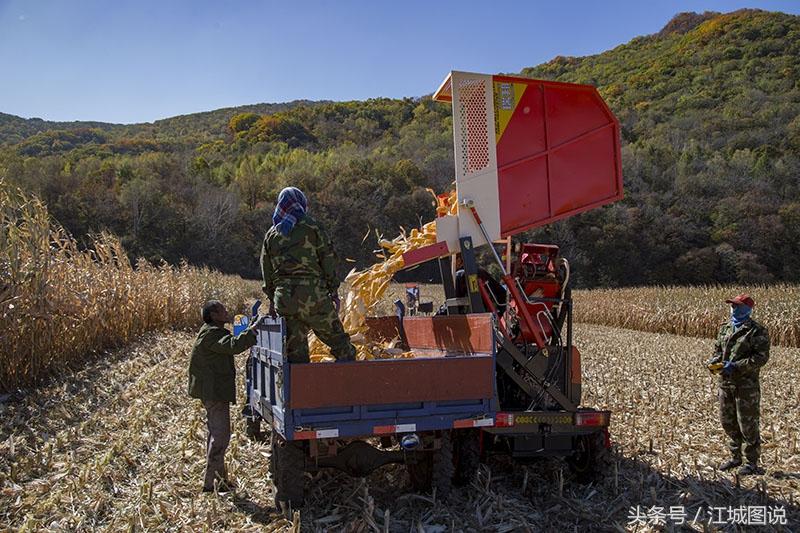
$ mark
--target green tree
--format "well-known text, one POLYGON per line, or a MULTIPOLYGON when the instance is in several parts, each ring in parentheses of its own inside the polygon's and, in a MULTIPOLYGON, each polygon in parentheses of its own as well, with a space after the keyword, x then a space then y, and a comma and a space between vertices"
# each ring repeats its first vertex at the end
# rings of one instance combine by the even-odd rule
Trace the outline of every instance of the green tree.
POLYGON ((235 176, 235 181, 242 199, 249 210, 254 210, 259 202, 264 199, 266 188, 266 181, 259 171, 259 164, 258 159, 254 156, 247 156, 240 161, 236 169, 235 176))

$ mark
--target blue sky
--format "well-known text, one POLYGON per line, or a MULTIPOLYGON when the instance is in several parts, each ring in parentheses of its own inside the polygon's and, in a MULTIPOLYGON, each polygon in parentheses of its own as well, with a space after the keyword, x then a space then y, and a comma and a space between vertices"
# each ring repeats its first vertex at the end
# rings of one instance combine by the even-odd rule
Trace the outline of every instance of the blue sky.
POLYGON ((82 0, 0 0, 0 112, 52 120, 92 120, 131 123, 243 104, 308 99, 343 100, 424 95, 433 91, 449 70, 512 73, 560 55, 586 55, 608 50, 637 36, 657 32, 676 13, 683 11, 731 11, 745 6, 800 14, 800 2, 790 1, 532 1, 347 1, 282 2, 235 0, 160 0, 116 1, 82 0))

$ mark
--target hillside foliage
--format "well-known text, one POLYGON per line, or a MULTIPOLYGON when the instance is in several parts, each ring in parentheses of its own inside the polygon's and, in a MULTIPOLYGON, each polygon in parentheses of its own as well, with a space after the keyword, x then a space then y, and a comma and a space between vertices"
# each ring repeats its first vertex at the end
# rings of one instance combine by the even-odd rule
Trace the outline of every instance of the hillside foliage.
MULTIPOLYGON (((372 263, 377 234, 395 235, 399 227, 410 228, 435 216, 427 186, 438 192, 449 190, 454 174, 450 107, 424 97, 343 102, 299 102, 253 105, 173 118, 149 124, 53 123, 0 115, 0 177, 42 197, 53 216, 79 240, 92 242, 87 236, 106 230, 120 236, 129 253, 152 261, 189 262, 256 277, 257 253, 279 189, 295 184, 309 194, 313 211, 335 238, 343 269, 372 263)), ((521 72, 525 76, 596 85, 621 121, 626 200, 535 231, 528 237, 560 244, 571 261, 579 286, 799 281, 800 216, 800 16, 745 10, 727 14, 679 14, 658 34, 637 38, 608 52, 586 57, 561 57, 521 72)))

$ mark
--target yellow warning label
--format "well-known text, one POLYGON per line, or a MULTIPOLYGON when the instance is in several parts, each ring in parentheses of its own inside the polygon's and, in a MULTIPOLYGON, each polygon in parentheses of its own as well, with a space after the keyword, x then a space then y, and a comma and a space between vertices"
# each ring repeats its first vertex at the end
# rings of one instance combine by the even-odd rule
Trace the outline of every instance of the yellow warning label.
POLYGON ((521 83, 499 82, 494 82, 493 86, 495 129, 495 134, 496 143, 499 143, 502 136, 512 116, 524 93, 527 88, 527 84, 521 83))
POLYGON ((477 275, 473 274, 468 276, 469 288, 469 292, 474 293, 478 292, 479 291, 477 275))

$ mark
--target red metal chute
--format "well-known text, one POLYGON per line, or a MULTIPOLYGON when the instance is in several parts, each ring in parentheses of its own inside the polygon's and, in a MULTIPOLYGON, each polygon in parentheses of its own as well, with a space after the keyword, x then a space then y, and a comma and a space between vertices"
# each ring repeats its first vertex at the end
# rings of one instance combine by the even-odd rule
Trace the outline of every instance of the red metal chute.
MULTIPOLYGON (((621 199, 623 194, 618 121, 593 86, 514 77, 452 72, 433 96, 435 100, 452 102, 457 193, 460 205, 470 201, 480 215, 489 238, 496 240, 621 199)), ((477 244, 486 243, 469 210, 459 208, 457 236, 471 236, 477 244)), ((446 241, 451 252, 457 251, 454 224, 443 225, 438 240, 446 241)))
POLYGON ((522 91, 506 127, 497 140, 497 158, 501 236, 507 236, 620 199, 623 195, 618 122, 593 86, 494 76, 495 84, 513 84, 517 91, 522 91))

